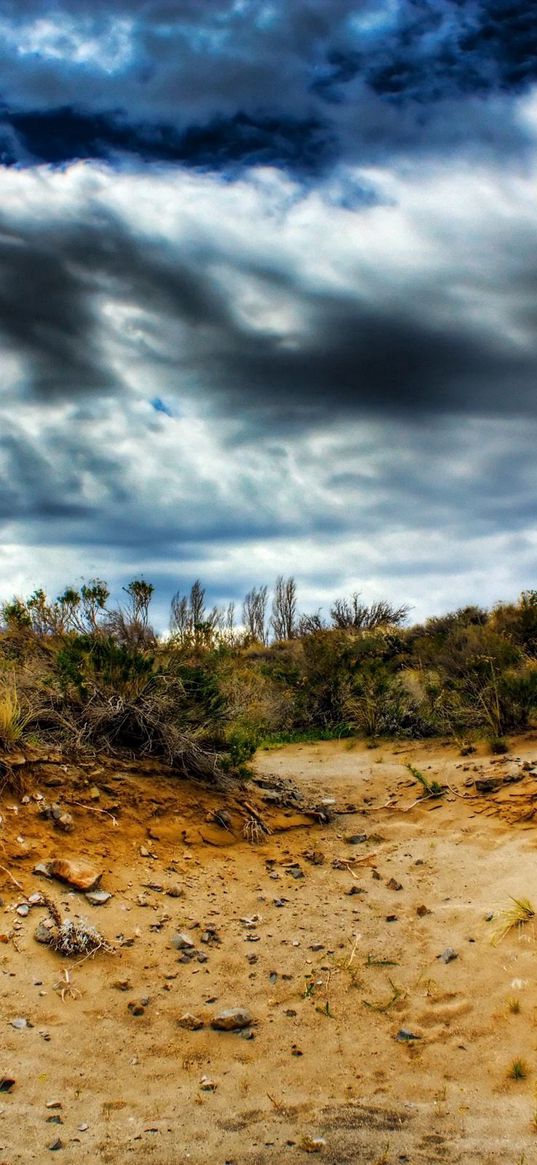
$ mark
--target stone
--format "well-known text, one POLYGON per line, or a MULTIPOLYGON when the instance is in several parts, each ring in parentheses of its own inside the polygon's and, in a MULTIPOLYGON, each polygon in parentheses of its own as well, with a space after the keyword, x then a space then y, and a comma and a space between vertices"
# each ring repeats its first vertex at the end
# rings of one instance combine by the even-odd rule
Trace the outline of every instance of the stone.
POLYGON ((111 899, 112 896, 110 892, 100 889, 95 889, 97 890, 88 891, 85 896, 90 905, 97 906, 104 904, 111 899))
POLYGON ((64 1145, 61 1139, 58 1138, 47 1147, 51 1151, 57 1151, 63 1149, 64 1145))
POLYGON ((344 838, 345 843, 351 845, 357 845, 362 844, 367 841, 368 835, 364 833, 365 834, 356 834, 348 836, 344 838))
POLYGON ((405 1028, 401 1028, 398 1032, 396 1036, 396 1040, 400 1042, 407 1042, 421 1039, 422 1037, 413 1033, 410 1029, 405 1028))
POLYGON ((200 1018, 190 1013, 186 1013, 178 1019, 178 1026, 189 1031, 196 1031, 202 1029, 204 1026, 204 1021, 200 1018))
POLYGON ((217 1083, 213 1080, 204 1075, 200 1081, 200 1086, 201 1090, 206 1091, 215 1091, 217 1087, 217 1083))
POLYGON ((83 861, 59 858, 51 860, 48 864, 48 871, 51 877, 66 883, 76 889, 82 891, 88 891, 94 889, 101 880, 103 872, 96 869, 83 861))
POLYGON ((51 929, 47 927, 45 923, 42 920, 37 926, 34 932, 34 937, 36 941, 44 945, 50 944, 51 938, 51 929))
POLYGON ((214 1030, 225 1031, 234 1031, 243 1029, 251 1025, 253 1021, 251 1014, 246 1008, 231 1008, 222 1011, 212 1019, 211 1026, 214 1030))
POLYGON ((51 876, 48 864, 42 863, 37 863, 33 870, 33 873, 50 879, 51 876))
POLYGON ((458 958, 457 952, 452 948, 448 946, 437 958, 444 963, 447 964, 454 960, 458 958))
POLYGON ((184 951, 191 950, 192 952, 195 948, 195 945, 188 935, 183 933, 179 933, 171 937, 170 944, 174 949, 184 951))
POLYGON ((72 815, 67 812, 63 812, 55 819, 55 823, 58 828, 64 832, 72 832, 76 826, 72 815))
POLYGON ((112 987, 118 990, 123 991, 127 991, 132 989, 132 985, 128 977, 123 979, 117 979, 112 983, 112 987))
POLYGON ((17 906, 16 908, 16 912, 20 917, 25 917, 29 914, 30 908, 29 904, 24 903, 17 906))
POLYGON ((300 1148, 307 1153, 320 1153, 326 1145, 326 1141, 323 1138, 317 1137, 304 1136, 300 1143, 300 1148))
POLYGON ((402 884, 398 882, 393 876, 387 883, 387 888, 388 888, 394 891, 400 891, 403 889, 402 884))
POLYGON ((431 914, 431 910, 422 904, 416 908, 416 913, 419 918, 421 918, 431 914))
POLYGON ((179 898, 184 896, 184 890, 180 886, 176 885, 172 885, 166 889, 166 893, 168 897, 175 898, 179 898))
POLYGON ((7 1075, 0 1075, 0 1093, 9 1093, 16 1084, 16 1080, 14 1077, 7 1075))
POLYGON ((145 1007, 141 1002, 131 1001, 128 1005, 128 1009, 133 1016, 142 1016, 145 1012, 145 1007))

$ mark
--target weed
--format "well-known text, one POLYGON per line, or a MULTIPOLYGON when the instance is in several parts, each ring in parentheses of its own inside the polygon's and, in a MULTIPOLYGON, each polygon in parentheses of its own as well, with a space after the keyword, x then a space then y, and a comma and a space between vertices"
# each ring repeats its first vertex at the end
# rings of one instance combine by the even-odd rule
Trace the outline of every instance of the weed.
POLYGON ((389 978, 389 983, 392 990, 392 994, 386 1001, 376 1004, 374 1004, 366 1000, 363 1000, 364 1005, 371 1010, 378 1012, 385 1012, 392 1008, 400 999, 404 997, 405 992, 402 988, 398 988, 391 978, 389 978))
POLYGON ((415 779, 420 783, 424 790, 427 797, 438 798, 444 795, 448 788, 436 781, 429 781, 427 777, 421 771, 411 764, 409 762, 406 767, 415 779))
POLYGON ((508 1009, 511 1014, 519 1014, 521 1010, 520 1000, 515 997, 508 1000, 508 1009))
POLYGON ((49 945, 54 950, 67 957, 81 956, 86 957, 103 949, 111 954, 112 948, 95 928, 83 919, 74 920, 68 919, 62 919, 57 906, 51 899, 43 895, 43 903, 48 909, 54 925, 50 933, 49 945))
POLYGON ((535 910, 532 904, 529 900, 524 898, 518 899, 512 898, 513 906, 503 911, 499 912, 500 925, 493 936, 493 941, 495 945, 504 938, 509 933, 515 929, 519 930, 530 921, 535 918, 535 910))
POLYGON ((516 1081, 526 1079, 529 1073, 529 1068, 525 1061, 521 1058, 515 1058, 509 1067, 507 1075, 509 1079, 518 1080, 516 1081))
POLYGON ((500 736, 494 736, 489 739, 489 743, 490 751, 495 755, 501 755, 507 753, 509 750, 509 745, 505 738, 500 736))
POLYGON ((317 1006, 316 1011, 320 1014, 324 1015, 330 1018, 334 1019, 336 1018, 330 1008, 328 999, 323 1006, 317 1006))
POLYGON ((5 748, 15 744, 20 741, 30 717, 22 712, 15 683, 7 679, 2 682, 0 689, 0 745, 5 748))

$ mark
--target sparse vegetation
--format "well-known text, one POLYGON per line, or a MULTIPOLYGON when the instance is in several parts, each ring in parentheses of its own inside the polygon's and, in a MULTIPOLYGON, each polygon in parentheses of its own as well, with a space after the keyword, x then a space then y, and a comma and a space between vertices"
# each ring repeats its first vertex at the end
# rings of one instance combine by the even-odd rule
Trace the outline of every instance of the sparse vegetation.
MULTIPOLYGON (((109 587, 97 578, 78 588, 68 586, 55 600, 38 588, 27 599, 16 597, 3 604, 0 637, 0 746, 7 749, 31 731, 37 738, 67 747, 159 756, 180 770, 214 780, 243 770, 256 748, 287 743, 346 738, 351 749, 356 739, 365 736, 373 749, 381 739, 451 735, 466 756, 480 735, 498 755, 507 747, 505 733, 530 725, 537 710, 537 592, 525 592, 516 603, 499 605, 491 611, 471 606, 415 626, 406 626, 408 607, 379 601, 366 605, 357 594, 334 601, 328 617, 300 612, 295 579, 279 577, 271 594, 266 584, 251 587, 242 604, 241 625, 237 625, 234 605, 209 607, 200 579, 172 600, 169 638, 160 641, 150 626, 153 585, 136 578, 123 589, 124 602, 111 607, 109 587)), ((418 770, 410 770, 429 798, 441 797, 445 787, 418 770)))
POLYGON ((500 921, 499 925, 493 936, 494 942, 497 943, 513 930, 520 930, 535 918, 535 910, 531 902, 525 898, 518 899, 512 898, 513 906, 509 907, 503 911, 499 912, 498 917, 500 921))
POLYGON ((527 1078, 530 1070, 525 1060, 517 1057, 512 1062, 509 1067, 507 1075, 510 1079, 518 1081, 527 1078))

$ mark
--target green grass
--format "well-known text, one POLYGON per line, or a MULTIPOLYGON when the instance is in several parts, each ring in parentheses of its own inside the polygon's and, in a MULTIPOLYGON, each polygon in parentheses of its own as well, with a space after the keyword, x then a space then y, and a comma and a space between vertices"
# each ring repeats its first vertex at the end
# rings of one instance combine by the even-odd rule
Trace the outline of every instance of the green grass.
POLYGON ((409 763, 406 767, 414 778, 422 787, 428 797, 434 798, 438 798, 444 795, 448 789, 443 785, 436 781, 429 781, 422 771, 409 763))
POLYGON ((323 728, 322 727, 302 730, 292 730, 267 734, 259 741, 258 748, 266 750, 283 746, 288 744, 305 743, 316 743, 322 741, 345 739, 351 738, 356 734, 352 726, 345 724, 323 728))
POLYGON ((515 1058, 509 1067, 507 1075, 511 1079, 519 1081, 520 1080, 526 1079, 529 1074, 529 1068, 525 1061, 521 1058, 515 1058))

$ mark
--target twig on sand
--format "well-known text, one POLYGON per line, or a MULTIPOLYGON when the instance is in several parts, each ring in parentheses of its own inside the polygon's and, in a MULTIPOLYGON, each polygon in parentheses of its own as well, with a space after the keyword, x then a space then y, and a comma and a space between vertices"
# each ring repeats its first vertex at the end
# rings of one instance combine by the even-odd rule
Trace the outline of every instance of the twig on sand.
POLYGON ((108 810, 100 808, 94 806, 90 806, 85 803, 77 802, 79 801, 70 800, 68 803, 71 805, 75 805, 83 808, 91 812, 100 813, 109 816, 111 819, 114 827, 117 826, 117 818, 108 810))
POLYGON ((13 876, 7 868, 0 864, 0 871, 6 874, 17 888, 21 890, 24 894, 24 888, 20 882, 13 876))

